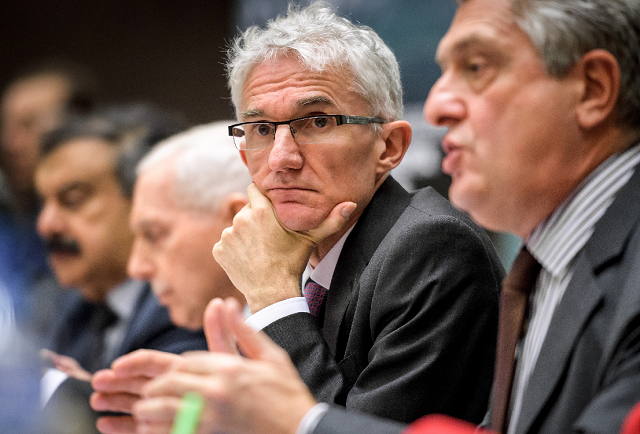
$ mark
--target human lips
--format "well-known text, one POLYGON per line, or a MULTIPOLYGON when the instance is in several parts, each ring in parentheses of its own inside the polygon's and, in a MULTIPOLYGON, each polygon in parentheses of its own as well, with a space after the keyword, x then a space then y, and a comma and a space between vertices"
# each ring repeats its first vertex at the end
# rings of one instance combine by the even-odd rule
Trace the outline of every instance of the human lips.
POLYGON ((163 306, 168 306, 170 303, 172 297, 170 287, 166 282, 159 280, 152 280, 151 283, 152 290, 163 306))
POLYGON ((276 186, 278 187, 267 188, 267 196, 273 201, 297 201, 301 195, 315 191, 313 189, 299 186, 276 186))
POLYGON ((446 137, 442 141, 442 148, 445 154, 445 156, 442 161, 441 167, 443 172, 450 175, 454 175, 458 169, 460 165, 462 156, 462 147, 458 144, 451 140, 446 137))

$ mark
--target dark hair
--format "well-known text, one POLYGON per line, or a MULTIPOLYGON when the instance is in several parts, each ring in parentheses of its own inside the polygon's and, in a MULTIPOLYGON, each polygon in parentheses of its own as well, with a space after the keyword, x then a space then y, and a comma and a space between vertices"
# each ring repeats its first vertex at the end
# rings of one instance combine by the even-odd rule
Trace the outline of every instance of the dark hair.
POLYGON ((15 83, 41 77, 53 76, 61 78, 68 86, 68 94, 65 100, 64 108, 66 113, 75 114, 88 114, 95 108, 99 89, 98 79, 92 70, 76 62, 65 59, 55 58, 40 61, 34 64, 29 65, 18 73, 10 83, 15 83))
POLYGON ((113 105, 96 110, 93 114, 82 116, 72 116, 62 125, 45 136, 41 143, 41 160, 51 153, 71 140, 79 138, 96 138, 118 147, 118 154, 114 172, 125 196, 131 199, 136 177, 135 168, 142 157, 157 143, 185 129, 183 121, 177 116, 164 111, 150 104, 141 103, 126 105, 113 105))

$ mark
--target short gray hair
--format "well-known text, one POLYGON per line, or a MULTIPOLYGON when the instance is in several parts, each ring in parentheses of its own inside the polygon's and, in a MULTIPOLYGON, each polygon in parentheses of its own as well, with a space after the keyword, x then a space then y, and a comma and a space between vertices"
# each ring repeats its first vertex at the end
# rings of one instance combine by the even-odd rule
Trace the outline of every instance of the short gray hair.
MULTIPOLYGON (((548 73, 553 77, 562 78, 588 52, 595 49, 604 49, 615 56, 621 71, 621 87, 617 103, 618 124, 633 128, 640 128, 640 2, 636 0, 512 0, 512 9, 518 25, 529 37, 540 54, 548 73)), ((458 4, 466 1, 459 0, 458 4)))
POLYGON ((182 133, 173 136, 159 143, 139 164, 136 171, 138 177, 152 169, 159 164, 172 160, 175 177, 173 191, 175 202, 180 208, 213 212, 217 210, 227 196, 233 193, 241 193, 246 195, 246 189, 251 182, 248 171, 228 134, 228 126, 233 121, 218 121, 210 124, 194 127, 182 133))
POLYGON ((354 24, 347 19, 337 16, 334 10, 324 2, 315 2, 304 8, 290 4, 287 15, 268 22, 265 28, 253 26, 236 38, 228 52, 227 72, 232 101, 238 113, 245 79, 251 70, 258 64, 284 56, 293 54, 310 71, 319 72, 332 70, 349 79, 351 89, 363 97, 369 103, 372 116, 380 116, 390 121, 402 118, 402 89, 398 63, 392 51, 371 28, 354 24))

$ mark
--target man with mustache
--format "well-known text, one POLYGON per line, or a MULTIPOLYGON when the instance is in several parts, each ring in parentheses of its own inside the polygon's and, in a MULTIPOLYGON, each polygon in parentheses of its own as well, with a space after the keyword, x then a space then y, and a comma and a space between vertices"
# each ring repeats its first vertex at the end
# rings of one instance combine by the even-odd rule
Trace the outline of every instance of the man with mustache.
MULTIPOLYGON (((66 299, 57 322, 52 331, 46 353, 56 368, 72 376, 58 388, 44 410, 58 418, 70 404, 88 408, 88 400, 91 390, 88 381, 96 370, 106 367, 117 357, 140 348, 148 348, 177 353, 189 350, 207 349, 202 332, 180 329, 171 322, 166 308, 161 306, 148 284, 127 277, 127 262, 132 249, 133 237, 128 225, 136 163, 156 142, 178 131, 172 119, 152 107, 137 105, 129 107, 105 109, 104 113, 72 120, 47 136, 43 142, 42 155, 37 165, 35 183, 43 205, 36 224, 40 235, 46 240, 49 251, 49 262, 61 286, 75 289, 66 299)), ((47 385, 64 376, 52 370, 45 378, 47 385)))

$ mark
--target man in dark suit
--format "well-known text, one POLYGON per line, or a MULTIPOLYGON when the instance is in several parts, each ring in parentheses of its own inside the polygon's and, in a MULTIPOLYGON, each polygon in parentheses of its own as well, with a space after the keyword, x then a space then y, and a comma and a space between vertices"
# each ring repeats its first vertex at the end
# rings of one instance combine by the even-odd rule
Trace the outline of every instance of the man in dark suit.
MULTIPOLYGON (((78 290, 65 295, 58 318, 46 347, 50 351, 44 352, 59 371, 49 371, 42 380, 45 393, 55 390, 45 409, 46 423, 57 426, 50 418, 59 419, 63 432, 73 432, 69 420, 78 420, 84 410, 90 411, 89 404, 91 373, 108 366, 115 358, 140 348, 148 348, 176 353, 207 348, 202 330, 192 331, 178 328, 171 322, 166 308, 162 307, 148 284, 127 278, 127 261, 132 248, 133 236, 127 225, 131 208, 131 194, 135 163, 158 140, 178 130, 160 113, 143 105, 119 109, 110 109, 101 114, 71 120, 45 138, 36 172, 36 188, 44 203, 36 226, 47 243, 50 263, 61 286, 78 290), (67 379, 61 372, 72 376, 67 379)), ((91 428, 95 430, 91 415, 87 415, 91 428)))
MULTIPOLYGON (((519 346, 513 386, 507 383, 506 418, 497 419, 497 400, 493 402, 491 424, 503 433, 616 433, 625 416, 640 397, 640 229, 640 174, 636 171, 640 156, 640 127, 637 114, 640 110, 640 79, 637 72, 640 55, 640 8, 636 2, 611 0, 514 2, 507 0, 463 0, 451 26, 438 48, 438 60, 444 72, 426 101, 425 114, 429 122, 449 128, 442 142, 446 155, 442 168, 452 175, 451 200, 487 228, 511 232, 524 238, 526 248, 516 261, 519 267, 529 255, 541 265, 531 302, 528 326, 519 346)), ((252 393, 233 397, 244 411, 231 421, 221 418, 220 408, 209 401, 207 420, 217 420, 212 425, 221 430, 240 421, 248 433, 252 426, 272 427, 274 432, 293 432, 299 428, 317 433, 360 432, 401 432, 403 426, 333 408, 323 413, 315 407, 302 418, 313 402, 285 367, 288 363, 264 338, 248 333, 237 320, 233 329, 245 354, 261 359, 255 366, 244 365, 239 371, 255 373, 254 379, 269 377, 255 369, 270 366, 282 374, 279 387, 270 388, 270 405, 264 408, 252 393), (287 409, 287 419, 275 404, 287 409)), ((411 433, 431 432, 428 421, 411 429, 411 433)), ((157 395, 163 378, 148 386, 151 396, 157 395)), ((214 382, 219 363, 211 363, 208 380, 214 382)), ((227 393, 217 397, 228 411, 227 393)), ((475 431, 457 424, 456 432, 475 431)), ((503 392, 496 382, 494 397, 503 392)), ((139 416, 147 415, 144 401, 139 416)))
MULTIPOLYGON (((450 200, 487 228, 519 234, 525 245, 509 276, 531 264, 534 295, 522 294, 530 314, 516 351, 501 351, 511 362, 517 354, 515 369, 496 370, 496 379, 506 372, 514 380, 495 384, 493 400, 491 426, 504 433, 615 433, 640 396, 640 178, 637 165, 640 161, 640 65, 640 6, 637 1, 585 0, 550 1, 462 0, 452 24, 439 46, 437 58, 444 72, 427 99, 424 115, 431 123, 449 128, 442 142, 446 155, 442 168, 452 176, 450 200), (501 404, 506 417, 497 417, 501 404)), ((228 324, 243 352, 255 361, 221 356, 200 361, 200 371, 186 363, 178 369, 206 378, 207 384, 219 384, 230 371, 244 382, 263 380, 260 388, 239 390, 232 380, 207 405, 201 423, 221 431, 232 428, 242 432, 319 433, 400 433, 405 426, 316 404, 293 371, 289 360, 264 336, 250 332, 239 319, 232 302, 216 308, 217 324, 228 324), (265 389, 270 399, 265 405, 265 389)), ((438 418, 426 419, 410 428, 409 433, 475 432, 477 427, 438 418)), ((166 388, 170 373, 147 386, 147 400, 141 402, 135 415, 150 418, 166 388)), ((173 382, 171 392, 177 396, 189 389, 187 382, 173 382)), ((501 312, 499 349, 509 331, 501 312)), ((340 226, 339 216, 332 215, 325 223, 330 230, 340 226)), ((317 234, 306 235, 299 243, 313 246, 317 234)), ((219 335, 222 331, 213 327, 206 332, 219 335)), ((165 403, 165 411, 170 414, 172 407, 165 403)))
POLYGON ((409 124, 402 120, 402 96, 397 62, 389 49, 371 29, 355 25, 337 16, 331 9, 315 4, 302 10, 290 9, 289 14, 261 31, 252 28, 239 39, 230 60, 230 83, 239 123, 228 128, 257 188, 251 188, 253 198, 264 194, 274 207, 259 207, 255 200, 237 215, 214 254, 237 288, 244 294, 253 315, 247 321, 273 337, 292 357, 297 369, 317 400, 408 422, 427 412, 438 411, 479 422, 485 413, 490 388, 496 327, 497 293, 503 270, 487 236, 470 219, 429 188, 411 196, 388 173, 401 161, 412 137, 409 124), (275 244, 261 210, 273 219, 273 209, 284 226, 297 231, 312 231, 329 215, 349 215, 343 228, 290 262, 287 242, 275 244), (313 301, 311 291, 328 291, 325 304, 319 294, 313 301), (343 60, 365 52, 363 58, 345 65, 343 60), (329 60, 320 57, 331 51, 335 55, 329 60), (289 37, 284 46, 277 42, 289 37), (245 249, 233 250, 241 243, 245 249))

